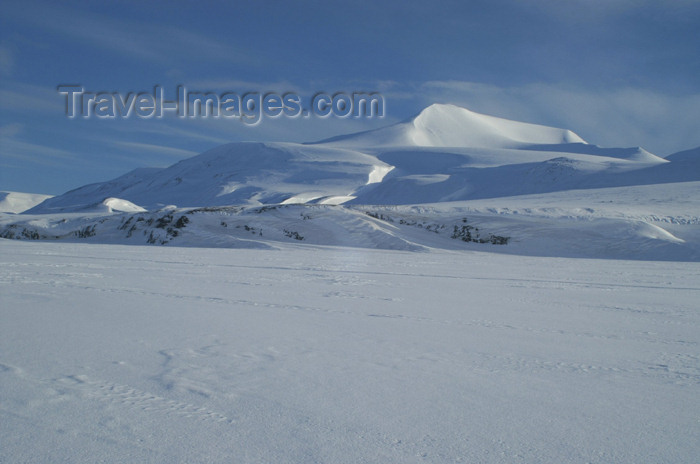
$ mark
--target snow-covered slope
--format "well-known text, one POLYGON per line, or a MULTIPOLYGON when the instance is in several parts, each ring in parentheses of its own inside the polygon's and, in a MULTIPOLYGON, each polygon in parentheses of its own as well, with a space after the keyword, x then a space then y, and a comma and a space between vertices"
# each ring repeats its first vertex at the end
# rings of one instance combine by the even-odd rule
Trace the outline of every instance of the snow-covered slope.
POLYGON ((413 206, 323 205, 275 205, 240 207, 166 208, 157 211, 114 214, 102 212, 43 215, 25 215, 18 221, 16 216, 0 217, 0 237, 12 239, 92 242, 121 244, 245 248, 275 248, 284 243, 343 246, 359 249, 388 249, 410 251, 425 251, 433 249, 474 250, 524 255, 655 260, 700 261, 700 182, 582 190, 413 206))
POLYGON ((696 147, 696 148, 683 151, 672 154, 666 157, 667 161, 678 162, 682 162, 693 163, 700 166, 700 147, 696 147))
POLYGON ((313 147, 291 143, 231 143, 208 151, 202 154, 179 162, 165 169, 137 170, 111 181, 82 187, 46 202, 30 212, 41 213, 78 211, 89 205, 97 203, 108 197, 122 198, 150 210, 173 204, 180 206, 210 206, 240 204, 254 205, 284 203, 343 203, 358 188, 380 180, 391 167, 372 156, 351 150, 323 146, 313 147))
POLYGON ((25 193, 5 191, 0 191, 0 213, 21 213, 39 204, 45 200, 52 197, 52 195, 25 193))

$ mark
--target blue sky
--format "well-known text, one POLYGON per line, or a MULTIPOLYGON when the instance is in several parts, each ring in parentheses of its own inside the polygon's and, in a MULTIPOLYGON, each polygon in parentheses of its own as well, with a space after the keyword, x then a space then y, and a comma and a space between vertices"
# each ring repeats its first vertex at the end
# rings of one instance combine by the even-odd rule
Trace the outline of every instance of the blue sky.
POLYGON ((641 146, 661 156, 700 145, 700 27, 700 2, 693 0, 646 1, 616 0, 528 1, 524 0, 319 2, 227 2, 141 1, 45 2, 4 0, 0 5, 0 190, 58 194, 85 184, 111 179, 137 167, 168 165, 224 143, 245 140, 311 141, 386 125, 410 117, 432 102, 449 102, 492 115, 571 129, 588 141, 603 146, 641 146), (58 84, 81 84, 86 90, 124 93, 148 91, 158 84, 173 95, 178 84, 205 92, 294 92, 306 97, 318 92, 378 91, 385 97, 386 113, 384 119, 298 118, 266 119, 254 127, 232 119, 67 119, 64 113, 65 98, 55 90, 58 84))

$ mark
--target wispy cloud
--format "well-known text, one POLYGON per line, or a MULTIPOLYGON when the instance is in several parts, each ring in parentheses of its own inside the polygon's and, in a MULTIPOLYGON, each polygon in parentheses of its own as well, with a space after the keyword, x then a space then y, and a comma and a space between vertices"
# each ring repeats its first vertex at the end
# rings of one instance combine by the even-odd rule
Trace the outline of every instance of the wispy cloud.
POLYGON ((195 80, 188 80, 187 84, 190 89, 204 91, 208 90, 225 91, 241 91, 245 92, 250 91, 264 92, 266 91, 289 92, 302 92, 301 88, 287 81, 267 82, 259 82, 242 80, 228 79, 199 79, 195 80))
POLYGON ((77 158, 75 154, 66 150, 23 141, 16 138, 12 134, 9 136, 0 136, 0 157, 20 160, 23 164, 30 163, 47 166, 62 166, 68 161, 73 161, 77 158))
POLYGON ((136 142, 115 142, 117 145, 125 147, 134 151, 146 151, 162 155, 165 155, 178 158, 185 158, 193 156, 197 154, 197 152, 171 147, 160 145, 136 142))
POLYGON ((221 60, 223 56, 228 61, 249 64, 258 60, 242 49, 200 33, 152 21, 136 19, 119 19, 100 14, 90 13, 63 5, 47 4, 41 5, 42 15, 37 15, 30 9, 8 9, 5 14, 11 14, 16 19, 57 34, 63 38, 73 39, 87 45, 118 53, 130 59, 135 58, 151 62, 166 63, 180 63, 185 56, 188 60, 198 59, 205 60, 221 60))
POLYGON ((5 124, 7 125, 0 126, 0 138, 14 137, 21 132, 25 125, 18 123, 5 124))
POLYGON ((31 112, 32 114, 47 113, 53 113, 61 115, 65 113, 65 97, 60 95, 55 88, 41 86, 9 81, 4 81, 2 90, 0 88, 0 101, 3 111, 18 111, 31 112))
POLYGON ((6 41, 2 41, 0 44, 0 75, 8 76, 11 75, 14 70, 15 66, 15 53, 10 44, 6 41))
POLYGON ((132 134, 138 133, 157 136, 160 138, 164 136, 170 139, 187 140, 200 140, 211 143, 218 144, 223 144, 231 142, 231 138, 224 133, 217 134, 206 130, 189 130, 184 127, 191 124, 191 120, 175 120, 171 122, 161 121, 149 121, 150 124, 144 124, 143 121, 134 121, 134 123, 129 125, 115 125, 114 130, 119 132, 132 134))

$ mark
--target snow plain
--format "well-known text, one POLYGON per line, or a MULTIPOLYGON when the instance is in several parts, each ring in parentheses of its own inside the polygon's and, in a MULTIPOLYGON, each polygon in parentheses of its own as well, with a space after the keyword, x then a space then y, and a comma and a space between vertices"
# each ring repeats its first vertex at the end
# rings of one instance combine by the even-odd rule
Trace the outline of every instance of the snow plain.
POLYGON ((0 462, 319 463, 476 463, 695 463, 700 450, 700 265, 692 263, 529 257, 456 250, 417 252, 277 243, 271 250, 159 247, 0 240, 0 462))
POLYGON ((43 198, 13 194, 0 203, 0 238, 0 252, 0 462, 151 463, 696 463, 700 447, 700 147, 661 158, 640 148, 603 148, 588 144, 571 131, 494 118, 450 105, 433 105, 412 119, 378 130, 309 144, 241 143, 224 145, 166 168, 140 168, 110 181, 84 186, 33 206, 43 198))

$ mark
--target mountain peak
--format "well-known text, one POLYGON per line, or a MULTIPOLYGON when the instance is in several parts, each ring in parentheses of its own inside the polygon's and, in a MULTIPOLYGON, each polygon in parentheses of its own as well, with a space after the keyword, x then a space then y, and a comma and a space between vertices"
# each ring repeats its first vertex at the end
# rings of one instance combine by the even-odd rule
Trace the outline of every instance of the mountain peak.
POLYGON ((467 108, 452 104, 448 103, 434 103, 424 108, 418 115, 417 115, 409 119, 415 119, 422 115, 426 115, 443 113, 448 112, 455 112, 466 111, 471 113, 475 113, 467 108))
POLYGON ((450 104, 434 104, 429 106, 411 120, 415 130, 413 135, 417 145, 441 147, 454 146, 471 146, 491 148, 507 148, 530 144, 586 143, 583 139, 569 130, 515 121, 478 113, 465 108, 450 104))
POLYGON ((586 143, 582 138, 569 130, 515 121, 482 114, 451 104, 442 104, 436 103, 427 107, 414 117, 386 128, 339 137, 320 142, 339 146, 356 147, 411 146, 430 147, 518 148, 532 144, 586 143))

